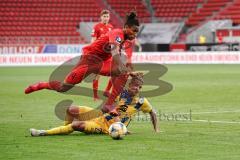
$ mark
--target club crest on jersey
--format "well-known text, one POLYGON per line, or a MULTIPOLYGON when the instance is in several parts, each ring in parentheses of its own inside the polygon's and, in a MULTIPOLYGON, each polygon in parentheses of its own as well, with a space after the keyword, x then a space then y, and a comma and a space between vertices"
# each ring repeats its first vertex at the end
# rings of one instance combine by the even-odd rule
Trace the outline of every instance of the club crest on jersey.
POLYGON ((142 96, 140 99, 139 97, 138 103, 142 105, 144 102, 144 98, 142 96))
POLYGON ((116 39, 116 42, 121 43, 121 41, 122 41, 120 37, 116 37, 115 41, 116 39))

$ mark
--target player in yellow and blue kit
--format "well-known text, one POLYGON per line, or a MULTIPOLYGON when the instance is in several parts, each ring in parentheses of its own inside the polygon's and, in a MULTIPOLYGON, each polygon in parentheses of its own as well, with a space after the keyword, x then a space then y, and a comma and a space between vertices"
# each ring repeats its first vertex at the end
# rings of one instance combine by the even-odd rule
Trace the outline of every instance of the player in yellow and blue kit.
POLYGON ((104 114, 97 112, 98 116, 99 117, 86 121, 84 115, 85 113, 94 112, 94 109, 89 107, 83 106, 72 106, 67 109, 64 126, 57 127, 49 130, 42 130, 30 129, 31 135, 34 136, 43 136, 49 135, 68 134, 74 131, 78 131, 86 133, 99 133, 108 134, 108 129, 111 124, 115 122, 120 121, 127 126, 130 122, 133 117, 140 111, 145 113, 149 113, 151 118, 154 129, 157 132, 159 132, 156 114, 153 110, 151 105, 147 99, 143 97, 139 97, 139 92, 143 84, 143 74, 140 73, 133 76, 127 90, 125 90, 118 96, 116 100, 117 106, 117 111, 119 112, 119 116, 115 117, 107 113, 104 114))

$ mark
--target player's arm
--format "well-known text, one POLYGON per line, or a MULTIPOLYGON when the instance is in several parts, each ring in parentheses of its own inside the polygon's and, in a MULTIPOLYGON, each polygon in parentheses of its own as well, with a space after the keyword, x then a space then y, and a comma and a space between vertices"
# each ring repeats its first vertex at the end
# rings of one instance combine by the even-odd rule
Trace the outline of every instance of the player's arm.
POLYGON ((122 65, 123 63, 121 59, 120 52, 120 46, 119 45, 115 43, 115 44, 112 45, 112 49, 111 53, 113 58, 114 63, 117 65, 122 65))
POLYGON ((155 132, 159 133, 157 132, 159 132, 158 121, 156 113, 153 109, 149 114, 150 114, 151 119, 155 132))
POLYGON ((131 48, 126 50, 127 56, 127 64, 126 65, 131 72, 133 71, 133 66, 131 58, 132 56, 132 51, 133 53, 132 48, 131 48))
POLYGON ((97 39, 98 31, 97 25, 95 25, 92 31, 91 35, 92 39, 91 37, 91 43, 92 43, 97 39))
POLYGON ((158 123, 158 121, 156 113, 152 106, 146 98, 140 98, 139 101, 140 105, 142 103, 141 109, 143 112, 144 113, 149 113, 150 115, 150 116, 154 130, 156 131, 154 132, 159 132, 158 123))
POLYGON ((117 36, 114 36, 114 35, 110 37, 111 49, 112 49, 111 52, 113 60, 113 66, 112 71, 113 69, 113 75, 118 75, 123 73, 127 73, 129 70, 121 59, 120 50, 121 38, 117 36))
POLYGON ((113 75, 117 75, 129 72, 130 71, 124 63, 122 62, 121 57, 119 53, 120 52, 116 50, 120 48, 117 46, 116 49, 115 48, 112 52, 113 62, 114 66, 113 64, 113 75))
POLYGON ((135 41, 135 45, 138 47, 138 51, 141 52, 142 52, 142 47, 138 39, 136 37, 135 41))

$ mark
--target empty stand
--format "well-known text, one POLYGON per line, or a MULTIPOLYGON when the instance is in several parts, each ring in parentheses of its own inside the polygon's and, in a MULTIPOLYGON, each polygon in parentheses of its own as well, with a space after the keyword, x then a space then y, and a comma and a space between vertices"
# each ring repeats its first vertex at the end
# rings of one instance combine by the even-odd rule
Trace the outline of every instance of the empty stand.
MULTIPOLYGON (((33 39, 37 42, 37 37, 44 37, 45 43, 55 42, 59 43, 63 43, 67 42, 72 43, 83 43, 84 40, 79 34, 76 27, 80 21, 99 21, 99 14, 101 9, 94 0, 33 0, 1 0, 0 7, 0 37, 13 37, 24 37, 30 41, 33 39)), ((13 43, 15 38, 9 38, 9 43, 13 43)), ((16 41, 16 43, 23 43, 27 41, 16 41)), ((39 41, 40 44, 43 41, 39 41)))
POLYGON ((208 0, 195 12, 191 14, 191 15, 186 23, 188 26, 192 26, 197 25, 202 22, 206 20, 211 19, 211 15, 212 16, 218 12, 223 8, 226 7, 229 1, 230 0, 208 0))
MULTIPOLYGON (((99 13, 107 4, 118 16, 110 23, 124 21, 126 13, 136 8, 139 18, 141 22, 151 22, 151 15, 143 0, 123 0, 119 1, 113 0, 36 0, 1 0, 0 5, 0 44, 7 44, 18 43, 29 44, 37 44, 56 43, 60 44, 69 43, 85 43, 84 38, 80 36, 79 32, 77 32, 77 25, 82 21, 92 21, 96 22, 99 21, 99 13), (107 2, 105 6, 99 3, 107 2)), ((240 0, 151 0, 150 3, 154 10, 153 15, 154 13, 155 18, 163 22, 174 22, 185 21, 187 26, 191 27, 200 24, 200 23, 210 19, 232 19, 235 24, 240 24, 240 0)), ((185 35, 183 35, 179 38, 185 39, 185 35)))
POLYGON ((226 7, 226 8, 219 12, 220 13, 213 18, 215 19, 232 19, 234 24, 238 25, 239 23, 240 25, 240 0, 235 0, 235 1, 226 7))
POLYGON ((159 18, 161 21, 165 21, 167 22, 171 21, 172 22, 180 21, 187 17, 192 13, 195 12, 199 4, 200 4, 204 1, 202 0, 152 0, 151 3, 155 11, 155 16, 159 18))
POLYGON ((143 1, 135 0, 123 0, 119 1, 115 0, 107 0, 107 2, 111 7, 114 10, 118 13, 122 20, 124 20, 127 12, 128 12, 136 8, 137 12, 140 22, 150 22, 150 12, 148 11, 146 7, 142 2, 143 1))

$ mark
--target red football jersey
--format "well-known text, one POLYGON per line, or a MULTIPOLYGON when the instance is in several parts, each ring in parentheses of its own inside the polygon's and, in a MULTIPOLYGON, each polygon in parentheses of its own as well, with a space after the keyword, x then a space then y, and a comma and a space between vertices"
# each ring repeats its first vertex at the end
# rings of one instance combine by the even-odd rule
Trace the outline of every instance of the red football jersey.
POLYGON ((93 54, 99 57, 104 60, 106 60, 112 57, 111 52, 111 51, 115 45, 121 46, 120 47, 121 49, 124 41, 124 34, 122 29, 114 29, 110 31, 107 34, 103 35, 100 37, 95 41, 89 45, 83 48, 83 54, 93 54))
POLYGON ((92 32, 91 36, 93 37, 97 37, 95 38, 97 39, 103 35, 107 33, 113 29, 113 26, 111 24, 107 24, 99 23, 95 25, 92 31, 92 32))

